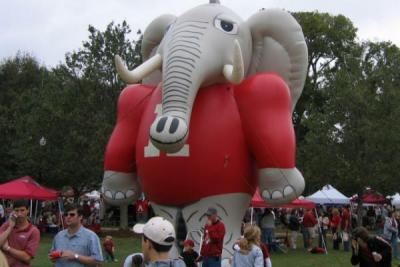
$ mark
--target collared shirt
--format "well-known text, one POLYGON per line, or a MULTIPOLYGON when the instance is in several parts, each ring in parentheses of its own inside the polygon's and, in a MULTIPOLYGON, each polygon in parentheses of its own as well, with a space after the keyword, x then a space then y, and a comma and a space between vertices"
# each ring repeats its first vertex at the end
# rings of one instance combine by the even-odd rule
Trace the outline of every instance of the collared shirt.
MULTIPOLYGON (((69 250, 77 254, 91 257, 101 262, 103 259, 101 247, 99 239, 97 235, 92 231, 82 226, 81 226, 75 234, 71 235, 69 234, 67 229, 59 232, 54 238, 52 247, 50 252, 55 251, 64 251, 69 250)), ((83 267, 87 265, 85 265, 76 260, 68 260, 59 258, 55 263, 56 267, 83 267)))
MULTIPOLYGON (((24 251, 28 254, 33 258, 35 256, 40 240, 40 233, 38 229, 30 223, 25 229, 19 230, 15 228, 13 229, 8 237, 8 243, 10 247, 15 249, 24 251)), ((10 267, 27 267, 31 266, 30 264, 20 261, 7 253, 6 256, 10 267)), ((8 227, 10 223, 6 222, 0 228, 0 233, 3 233, 8 227)))

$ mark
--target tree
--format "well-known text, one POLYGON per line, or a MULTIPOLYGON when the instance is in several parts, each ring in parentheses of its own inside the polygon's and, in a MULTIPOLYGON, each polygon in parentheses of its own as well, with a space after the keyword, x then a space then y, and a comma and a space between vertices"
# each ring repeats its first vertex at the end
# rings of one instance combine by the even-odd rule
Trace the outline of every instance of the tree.
POLYGON ((319 113, 310 114, 306 121, 306 126, 309 130, 299 153, 306 176, 310 178, 308 184, 314 186, 333 181, 336 185, 349 194, 368 185, 387 193, 392 192, 393 188, 397 183, 396 179, 399 155, 398 118, 400 100, 399 83, 399 67, 400 53, 397 47, 389 43, 376 43, 368 42, 356 47, 347 55, 343 53, 342 59, 334 70, 326 73, 323 93, 326 100, 319 113))
MULTIPOLYGON (((16 57, 4 60, 0 66, 0 108, 2 116, 0 118, 0 135, 2 141, 0 145, 0 169, 3 177, 8 177, 12 178, 16 176, 23 175, 24 171, 19 168, 21 162, 24 162, 30 158, 29 154, 20 153, 19 148, 21 143, 25 143, 37 138, 29 132, 22 140, 18 140, 18 137, 21 133, 20 126, 25 124, 29 119, 29 113, 36 107, 37 97, 31 94, 34 90, 36 93, 43 84, 43 77, 49 74, 45 67, 40 66, 34 58, 27 54, 18 53, 16 57)), ((4 182, 4 178, 0 179, 4 182)))
POLYGON ((293 120, 297 139, 300 146, 303 141, 308 129, 302 121, 313 112, 320 112, 326 100, 323 94, 323 90, 325 79, 325 73, 329 72, 335 68, 336 64, 342 60, 343 55, 349 53, 356 44, 355 40, 357 30, 349 19, 341 15, 333 16, 327 13, 309 12, 292 13, 302 27, 308 49, 308 60, 307 77, 304 89, 300 100, 297 104, 293 116, 293 120))
POLYGON ((89 40, 83 43, 83 48, 66 55, 66 63, 49 70, 39 65, 36 60, 28 55, 20 55, 3 63, 0 67, 0 96, 1 110, 6 116, 2 116, 0 122, 1 126, 0 135, 10 142, 3 142, 0 157, 5 160, 0 163, 0 169, 7 171, 2 173, 2 177, 13 178, 28 174, 34 177, 40 182, 48 186, 60 189, 65 185, 73 185, 78 192, 99 187, 103 170, 103 155, 108 138, 114 126, 116 102, 123 85, 117 78, 113 62, 114 55, 119 54, 128 60, 130 67, 141 62, 140 49, 140 41, 130 41, 127 36, 130 32, 129 26, 124 22, 120 24, 109 23, 104 33, 89 25, 89 40), (44 136, 47 145, 41 146, 38 141, 44 136))

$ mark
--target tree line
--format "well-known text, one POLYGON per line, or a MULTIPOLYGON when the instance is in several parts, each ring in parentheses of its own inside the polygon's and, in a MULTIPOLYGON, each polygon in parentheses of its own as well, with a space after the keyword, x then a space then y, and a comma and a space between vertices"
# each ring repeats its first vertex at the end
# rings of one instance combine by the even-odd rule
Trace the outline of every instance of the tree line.
MULTIPOLYGON (((400 49, 390 42, 358 41, 357 30, 349 19, 341 15, 334 16, 326 13, 310 12, 292 13, 302 26, 309 50, 308 71, 305 88, 293 114, 297 143, 297 164, 307 181, 306 194, 311 193, 328 182, 349 195, 369 185, 386 194, 395 192, 399 184, 397 180, 400 158, 399 114, 400 110, 400 49)), ((104 31, 88 26, 89 37, 78 50, 66 54, 65 61, 52 68, 39 64, 37 60, 29 54, 19 53, 14 57, 3 59, 0 64, 0 183, 25 175, 31 175, 41 184, 58 189, 70 184, 79 192, 99 188, 102 179, 104 150, 115 123, 116 103, 124 84, 116 75, 113 60, 115 54, 122 55, 131 69, 140 64, 141 32, 137 32, 135 40, 130 40, 131 29, 125 21, 119 24, 110 23, 104 31)))

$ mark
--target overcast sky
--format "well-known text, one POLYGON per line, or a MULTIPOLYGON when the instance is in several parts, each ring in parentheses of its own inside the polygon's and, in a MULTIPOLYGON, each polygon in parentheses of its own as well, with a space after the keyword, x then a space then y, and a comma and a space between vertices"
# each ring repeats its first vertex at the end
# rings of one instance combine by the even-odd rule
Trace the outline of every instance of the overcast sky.
MULTIPOLYGON (((111 21, 119 23, 125 19, 135 33, 138 29, 144 30, 154 17, 167 13, 178 16, 190 8, 209 2, 205 0, 0 0, 0 59, 13 56, 19 51, 28 52, 37 58, 40 62, 49 66, 54 66, 64 59, 65 52, 71 52, 82 47, 82 41, 87 40, 88 34, 87 28, 90 23, 102 32, 111 21)), ((231 0, 221 0, 221 3, 237 12, 245 20, 261 8, 279 7, 291 11, 312 11, 327 12, 334 15, 342 14, 349 18, 358 29, 358 36, 360 40, 391 41, 400 47, 400 27, 399 4, 398 0, 383 0, 377 1, 365 0, 231 0)))

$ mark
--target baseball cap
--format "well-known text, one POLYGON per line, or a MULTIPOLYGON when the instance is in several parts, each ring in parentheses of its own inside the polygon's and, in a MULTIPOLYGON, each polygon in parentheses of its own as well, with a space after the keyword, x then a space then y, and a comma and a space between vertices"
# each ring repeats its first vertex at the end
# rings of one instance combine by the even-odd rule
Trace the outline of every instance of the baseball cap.
POLYGON ((167 220, 161 217, 153 217, 145 224, 138 224, 134 225, 133 230, 136 233, 145 235, 149 239, 154 242, 158 244, 168 246, 173 245, 176 237, 174 228, 172 224, 167 220))
POLYGON ((208 215, 216 215, 217 213, 217 212, 216 208, 212 207, 209 207, 206 212, 205 214, 208 215))
POLYGON ((185 246, 189 246, 194 247, 194 243, 193 240, 188 239, 184 241, 183 244, 185 246))

